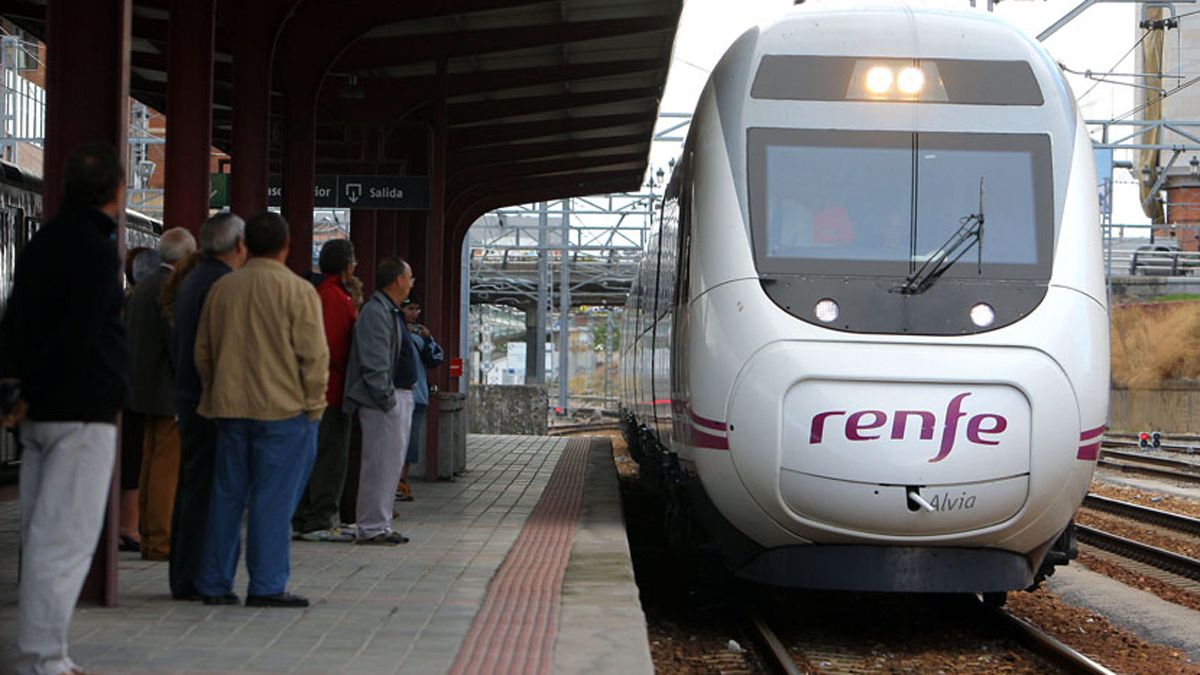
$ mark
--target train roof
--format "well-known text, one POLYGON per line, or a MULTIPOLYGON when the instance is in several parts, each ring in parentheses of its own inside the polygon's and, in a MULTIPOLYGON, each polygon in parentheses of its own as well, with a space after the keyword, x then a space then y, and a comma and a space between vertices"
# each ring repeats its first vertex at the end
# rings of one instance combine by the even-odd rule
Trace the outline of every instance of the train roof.
POLYGON ((0 182, 17 187, 41 192, 42 180, 40 176, 26 171, 16 165, 0 159, 0 182))
POLYGON ((949 58, 983 60, 1022 60, 1039 70, 1057 75, 1058 66, 1038 42, 1009 22, 989 13, 901 5, 844 7, 800 5, 771 21, 750 30, 758 33, 758 49, 761 54, 789 54, 867 56, 882 58, 949 58), (796 40, 796 31, 804 31, 804 40, 796 40))
MULTIPOLYGON (((7 161, 0 160, 0 183, 41 195, 43 181, 41 177, 7 161)), ((135 210, 126 208, 126 215, 127 224, 136 228, 151 232, 157 235, 164 231, 164 225, 162 221, 135 210)))

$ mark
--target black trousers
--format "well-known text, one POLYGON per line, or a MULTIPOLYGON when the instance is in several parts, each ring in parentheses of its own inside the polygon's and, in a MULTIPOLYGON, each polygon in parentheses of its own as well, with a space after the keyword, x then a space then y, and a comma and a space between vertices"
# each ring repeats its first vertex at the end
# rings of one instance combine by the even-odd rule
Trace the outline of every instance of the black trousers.
POLYGON ((196 594, 195 583, 200 571, 214 470, 217 430, 215 422, 196 414, 196 402, 177 400, 178 424, 181 446, 179 476, 172 519, 170 542, 169 580, 172 596, 178 598, 196 594))
POLYGON ((323 414, 317 433, 317 455, 308 482, 292 520, 293 529, 301 534, 338 526, 337 518, 344 485, 346 481, 351 428, 350 415, 332 407, 327 407, 323 414))

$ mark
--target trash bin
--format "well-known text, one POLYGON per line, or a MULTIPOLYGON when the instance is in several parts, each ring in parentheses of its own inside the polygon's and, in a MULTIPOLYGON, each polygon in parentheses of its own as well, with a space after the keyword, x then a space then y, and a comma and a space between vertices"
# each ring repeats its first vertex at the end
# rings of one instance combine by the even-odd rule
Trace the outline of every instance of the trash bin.
POLYGON ((463 473, 466 463, 466 394, 462 392, 437 392, 438 437, 437 446, 437 479, 442 480, 451 479, 454 475, 463 473))

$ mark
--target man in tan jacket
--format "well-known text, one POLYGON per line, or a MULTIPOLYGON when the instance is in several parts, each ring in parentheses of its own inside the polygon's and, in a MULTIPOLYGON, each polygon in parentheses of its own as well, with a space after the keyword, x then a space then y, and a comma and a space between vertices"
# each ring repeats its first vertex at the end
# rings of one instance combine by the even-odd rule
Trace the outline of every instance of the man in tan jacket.
POLYGON ((329 360, 319 298, 313 286, 284 266, 288 250, 288 225, 280 215, 264 211, 245 224, 245 243, 251 257, 241 269, 223 277, 209 290, 196 335, 195 360, 203 391, 197 414, 216 420, 218 433, 215 471, 197 590, 207 604, 236 604, 239 600, 232 587, 240 548, 240 528, 243 512, 248 505, 247 564, 250 578, 245 605, 261 607, 306 607, 309 600, 286 592, 289 571, 290 521, 315 460, 317 424, 324 410, 329 360))

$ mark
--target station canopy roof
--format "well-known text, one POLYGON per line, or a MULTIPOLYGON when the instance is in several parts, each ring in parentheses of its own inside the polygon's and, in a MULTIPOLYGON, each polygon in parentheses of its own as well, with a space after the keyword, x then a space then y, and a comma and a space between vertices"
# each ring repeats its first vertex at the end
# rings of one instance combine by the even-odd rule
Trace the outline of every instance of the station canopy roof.
MULTIPOLYGON (((422 138, 433 118, 439 60, 446 67, 449 195, 488 181, 503 180, 514 195, 538 184, 570 185, 572 194, 637 190, 643 175, 683 0, 428 0, 420 3, 377 0, 274 0, 291 8, 280 13, 283 26, 274 58, 271 115, 274 153, 278 153, 288 69, 304 67, 295 54, 333 49, 335 59, 325 72, 317 104, 317 171, 351 173, 368 169, 399 173, 424 167, 412 165, 413 138, 422 138)), ((170 0, 133 0, 131 95, 158 110, 166 111, 167 49, 170 0)), ((219 0, 214 71, 214 145, 230 152, 234 63, 230 35, 234 14, 225 8, 271 0, 219 0)), ((4 0, 3 14, 32 34, 45 38, 45 0, 4 0)))

